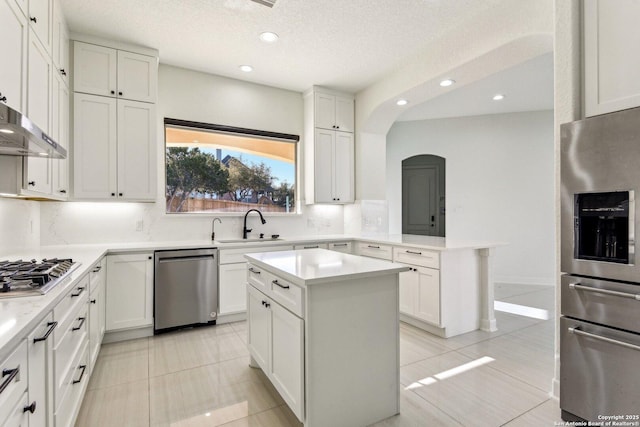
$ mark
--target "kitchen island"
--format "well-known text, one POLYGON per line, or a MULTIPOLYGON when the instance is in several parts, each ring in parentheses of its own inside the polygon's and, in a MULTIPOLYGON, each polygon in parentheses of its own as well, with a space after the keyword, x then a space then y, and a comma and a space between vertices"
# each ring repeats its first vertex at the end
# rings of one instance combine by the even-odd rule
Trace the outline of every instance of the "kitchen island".
POLYGON ((300 250, 246 254, 247 266, 248 347, 251 355, 251 365, 262 369, 294 413, 306 427, 327 426, 362 426, 371 424, 399 413, 399 274, 410 268, 394 263, 321 249, 300 250))

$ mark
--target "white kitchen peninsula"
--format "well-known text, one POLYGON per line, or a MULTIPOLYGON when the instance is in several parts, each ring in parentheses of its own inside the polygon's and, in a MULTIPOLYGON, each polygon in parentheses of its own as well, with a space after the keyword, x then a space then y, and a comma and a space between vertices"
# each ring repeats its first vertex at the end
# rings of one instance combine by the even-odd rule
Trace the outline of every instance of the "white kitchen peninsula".
POLYGON ((365 426, 399 413, 399 306, 398 293, 399 273, 409 271, 408 267, 384 261, 321 249, 309 249, 247 254, 248 343, 252 366, 261 368, 288 405, 306 427, 327 426, 365 426))

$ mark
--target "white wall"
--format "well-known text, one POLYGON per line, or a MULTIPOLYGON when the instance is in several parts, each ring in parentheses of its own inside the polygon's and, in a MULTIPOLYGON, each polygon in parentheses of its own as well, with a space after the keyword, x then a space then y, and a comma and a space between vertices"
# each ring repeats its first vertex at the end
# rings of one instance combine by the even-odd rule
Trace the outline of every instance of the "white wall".
POLYGON ((4 198, 0 198, 0 255, 6 253, 19 252, 22 250, 37 247, 40 243, 40 213, 38 202, 4 198))
MULTIPOLYGON (((211 221, 214 216, 222 216, 223 223, 216 225, 216 238, 236 238, 242 235, 242 219, 238 216, 206 215, 166 215, 163 199, 164 189, 164 142, 163 121, 165 117, 285 133, 303 136, 303 102, 301 93, 255 84, 161 64, 159 70, 158 120, 157 175, 158 198, 156 203, 43 203, 40 210, 42 219, 41 240, 43 245, 71 243, 150 241, 208 239, 211 232, 211 221), (142 220, 142 231, 137 231, 136 226, 142 220)), ((267 215, 267 224, 261 226, 256 218, 249 219, 255 233, 278 234, 285 236, 343 233, 343 208, 339 206, 303 206, 303 214, 294 216, 267 215)), ((303 184, 298 177, 298 188, 302 190, 303 184)))
POLYGON ((555 284, 554 142, 553 111, 543 111, 434 120, 395 122, 387 136, 387 176, 386 191, 389 207, 389 233, 401 233, 401 161, 409 157, 421 154, 433 154, 446 158, 446 236, 450 238, 509 242, 508 246, 496 249, 495 264, 495 278, 497 282, 547 284, 555 284))

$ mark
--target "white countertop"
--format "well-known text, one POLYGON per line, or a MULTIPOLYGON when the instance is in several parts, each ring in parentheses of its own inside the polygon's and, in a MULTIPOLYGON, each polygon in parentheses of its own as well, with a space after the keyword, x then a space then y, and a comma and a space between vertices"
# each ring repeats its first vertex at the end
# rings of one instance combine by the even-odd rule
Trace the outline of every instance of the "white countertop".
POLYGON ((252 253, 244 256, 248 261, 300 286, 307 286, 322 283, 341 281, 357 278, 369 277, 390 274, 395 274, 409 270, 409 267, 388 261, 342 253, 323 249, 308 249, 289 251, 252 253))
MULTIPOLYGON (((62 298, 66 292, 85 274, 92 269, 103 256, 108 254, 171 249, 216 248, 223 249, 231 249, 281 245, 303 244, 313 242, 334 242, 356 240, 364 242, 406 246, 440 251, 462 249, 475 249, 495 247, 504 244, 497 242, 476 242, 425 236, 377 234, 373 235, 342 235, 334 235, 282 237, 278 240, 265 239, 246 242, 223 243, 209 240, 136 242, 47 246, 8 253, 0 254, 0 260, 31 259, 39 259, 52 257, 71 258, 81 264, 64 283, 59 284, 44 296, 21 297, 0 299, 0 361, 27 335, 62 298)), ((313 259, 313 254, 306 250, 305 254, 300 254, 300 261, 305 260, 304 268, 286 271, 288 278, 296 283, 319 283, 329 277, 335 280, 366 274, 378 274, 388 269, 403 268, 398 265, 389 268, 390 262, 337 253, 334 258, 327 258, 327 254, 322 256, 323 260, 317 258, 313 259)), ((279 254, 293 253, 286 251, 279 254)))

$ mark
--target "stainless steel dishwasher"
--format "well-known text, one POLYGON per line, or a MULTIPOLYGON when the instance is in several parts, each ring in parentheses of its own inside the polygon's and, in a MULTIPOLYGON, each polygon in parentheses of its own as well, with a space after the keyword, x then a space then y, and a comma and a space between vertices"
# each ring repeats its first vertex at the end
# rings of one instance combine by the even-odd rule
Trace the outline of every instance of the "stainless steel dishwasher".
POLYGON ((215 324, 217 316, 218 298, 217 249, 191 249, 187 250, 168 250, 155 252, 154 301, 154 333, 157 333, 182 327, 206 324, 215 324))

